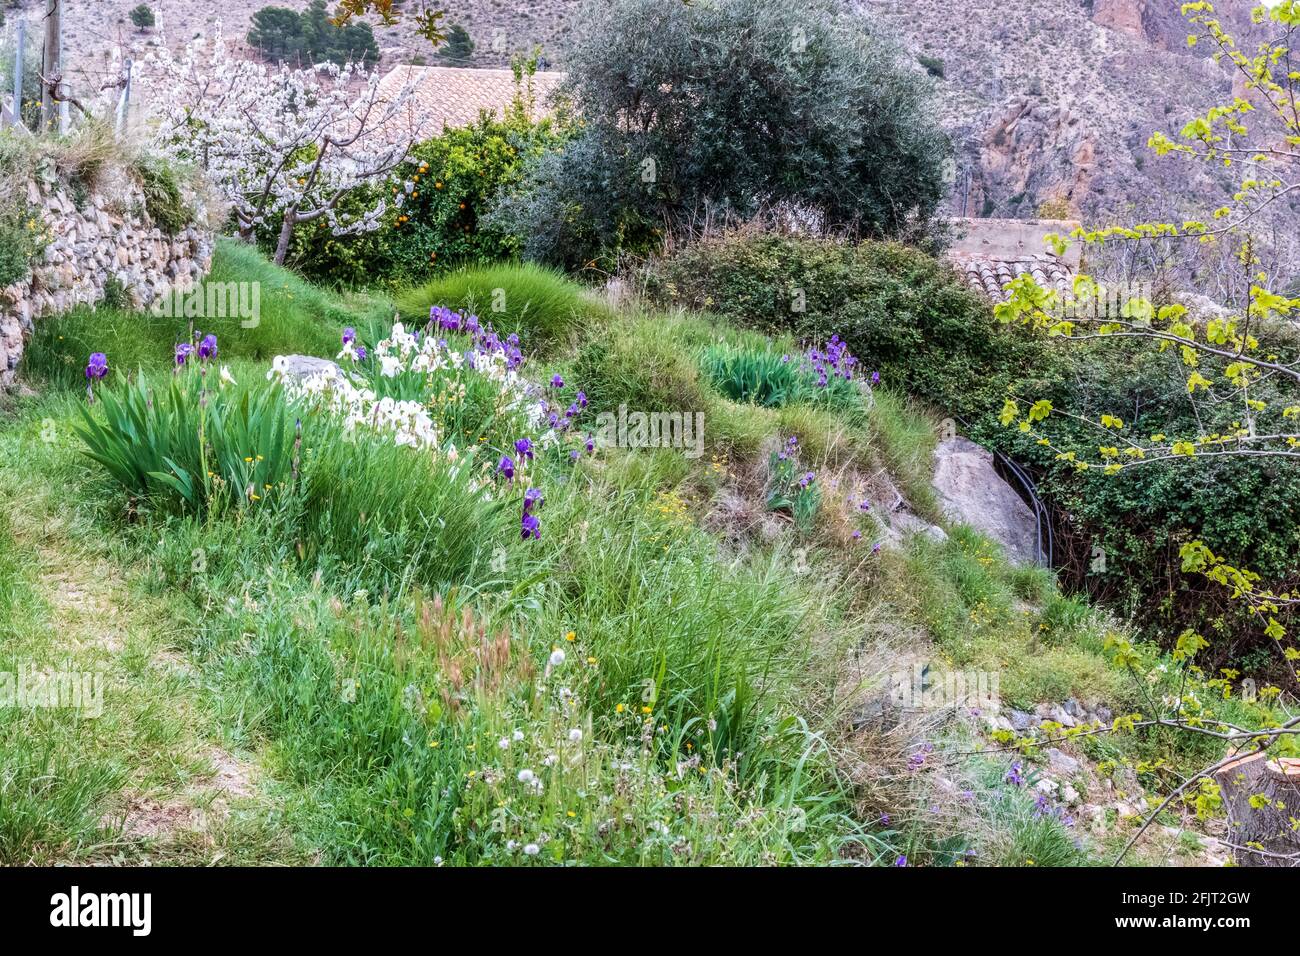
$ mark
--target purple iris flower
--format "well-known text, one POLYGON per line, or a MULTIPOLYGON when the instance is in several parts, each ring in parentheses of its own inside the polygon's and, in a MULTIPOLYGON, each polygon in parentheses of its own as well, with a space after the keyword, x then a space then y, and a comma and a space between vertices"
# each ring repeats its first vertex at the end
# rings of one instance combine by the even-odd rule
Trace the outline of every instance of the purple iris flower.
POLYGON ((907 857, 905 855, 901 855, 897 857, 894 863, 894 867, 907 867, 908 863, 907 857))
POLYGON ((531 513, 536 508, 540 508, 544 503, 544 499, 542 494, 538 488, 529 488, 524 495, 523 504, 523 510, 525 514, 531 513))
POLYGON ((878 371, 873 371, 871 377, 871 384, 875 386, 880 384, 880 375, 878 371))
POLYGON ((363 346, 357 346, 356 351, 357 359, 361 361, 365 360, 368 354, 366 348, 363 346))
POLYGON ((590 453, 594 452, 595 444, 595 440, 594 435, 588 435, 585 442, 585 447, 587 452, 590 453))
POLYGON ((188 359, 193 355, 195 351, 194 346, 188 343, 178 343, 175 348, 175 363, 178 367, 184 365, 188 359))
POLYGON ((502 456, 498 465, 498 471, 508 479, 513 480, 515 473, 515 466, 513 460, 508 456, 502 456))
POLYGON ((90 355, 88 363, 85 370, 85 375, 88 380, 94 379, 95 380, 103 379, 106 375, 108 371, 108 366, 105 353, 99 352, 95 352, 90 355))
POLYGON ((540 540, 540 527, 539 522, 536 516, 526 512, 522 517, 521 522, 521 538, 525 540, 531 538, 535 540, 540 540))
POLYGON ((552 387, 557 388, 562 388, 564 385, 564 379, 557 373, 552 376, 551 383, 552 387))
POLYGON ((576 398, 577 404, 580 408, 586 408, 588 404, 588 400, 585 392, 580 390, 577 394, 576 398))
POLYGON ((198 355, 201 360, 208 360, 214 358, 218 352, 217 337, 213 334, 208 334, 202 338, 198 347, 198 355))
POLYGON ((356 339, 355 327, 345 327, 342 332, 342 344, 347 345, 355 341, 356 339))
POLYGON ((1011 766, 1005 777, 1006 781, 1015 786, 1024 786, 1024 778, 1021 771, 1022 767, 1022 761, 1014 761, 1011 766))
POLYGON ((529 438, 525 437, 516 440, 514 444, 515 449, 518 455, 524 458, 531 460, 534 458, 533 445, 529 438))

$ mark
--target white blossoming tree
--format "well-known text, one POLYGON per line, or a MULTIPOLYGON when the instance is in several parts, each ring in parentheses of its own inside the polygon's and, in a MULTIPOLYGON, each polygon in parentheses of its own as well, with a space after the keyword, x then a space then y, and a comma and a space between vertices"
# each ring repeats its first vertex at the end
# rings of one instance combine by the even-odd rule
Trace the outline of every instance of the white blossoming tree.
POLYGON ((280 221, 275 263, 283 263, 296 225, 321 220, 338 235, 373 231, 388 208, 384 199, 364 209, 347 208, 342 200, 364 183, 382 178, 405 160, 413 139, 406 109, 410 85, 395 91, 381 90, 379 74, 355 65, 320 65, 311 69, 274 68, 231 55, 218 27, 213 39, 195 38, 176 56, 164 46, 153 56, 147 83, 159 121, 154 130, 155 145, 168 154, 203 168, 220 194, 231 203, 241 237, 251 239, 259 227, 280 221))

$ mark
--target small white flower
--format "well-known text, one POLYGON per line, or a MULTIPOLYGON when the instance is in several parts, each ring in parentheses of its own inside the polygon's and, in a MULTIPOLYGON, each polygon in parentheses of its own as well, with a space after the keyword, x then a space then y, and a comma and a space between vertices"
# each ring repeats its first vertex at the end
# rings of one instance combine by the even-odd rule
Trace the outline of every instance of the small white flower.
POLYGON ((535 843, 531 843, 526 845, 523 849, 524 854, 528 856, 536 856, 540 851, 539 845, 535 843))
POLYGON ((222 365, 219 378, 221 384, 225 385, 227 384, 232 385, 237 384, 229 370, 228 366, 222 365))
POLYGON ((581 742, 583 735, 581 729, 574 728, 569 731, 568 738, 571 743, 577 743, 581 742))
POLYGON ((533 771, 529 769, 524 769, 518 772, 518 779, 520 783, 531 784, 535 779, 535 775, 533 771))
POLYGON ((543 761, 543 765, 549 767, 555 765, 558 761, 558 756, 555 754, 548 754, 543 761))
POLYGON ((510 739, 503 737, 498 742, 498 747, 502 750, 508 750, 510 746, 510 739))
POLYGON ((565 651, 557 649, 550 654, 549 662, 551 667, 558 667, 564 663, 566 659, 565 651))
POLYGON ((513 852, 517 848, 519 844, 515 840, 511 839, 512 840, 508 840, 506 846, 508 851, 513 852))
POLYGON ((517 742, 524 741, 524 735, 522 731, 518 730, 514 730, 512 735, 512 739, 517 742))

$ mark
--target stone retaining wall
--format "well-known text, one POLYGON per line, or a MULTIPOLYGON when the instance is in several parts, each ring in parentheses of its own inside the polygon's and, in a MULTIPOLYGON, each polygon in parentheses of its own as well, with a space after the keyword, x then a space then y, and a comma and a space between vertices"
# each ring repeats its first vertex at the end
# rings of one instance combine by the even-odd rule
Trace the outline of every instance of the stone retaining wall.
POLYGON ((141 187, 125 170, 109 169, 100 175, 94 192, 78 198, 67 184, 34 178, 25 183, 28 207, 40 210, 51 241, 24 279, 0 290, 0 389, 12 387, 24 345, 38 320, 82 304, 97 305, 113 283, 134 308, 145 308, 158 297, 201 280, 210 268, 214 241, 207 210, 199 196, 187 193, 186 202, 196 213, 194 224, 171 237, 149 220, 141 187))

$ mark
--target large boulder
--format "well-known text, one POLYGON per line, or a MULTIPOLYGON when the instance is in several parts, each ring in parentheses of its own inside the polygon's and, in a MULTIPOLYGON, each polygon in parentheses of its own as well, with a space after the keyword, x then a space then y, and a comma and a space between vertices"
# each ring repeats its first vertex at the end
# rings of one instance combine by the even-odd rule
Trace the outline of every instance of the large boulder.
POLYGON ((335 362, 322 358, 298 354, 276 355, 272 362, 272 369, 284 378, 300 381, 323 374, 333 377, 341 377, 341 370, 335 362))
POLYGON ((1034 514, 1012 487, 996 473, 992 453, 965 438, 956 437, 940 443, 936 449, 933 485, 938 493, 945 516, 951 521, 969 525, 999 543, 1011 559, 1020 563, 1035 563, 1038 559, 1038 529, 1034 514))

